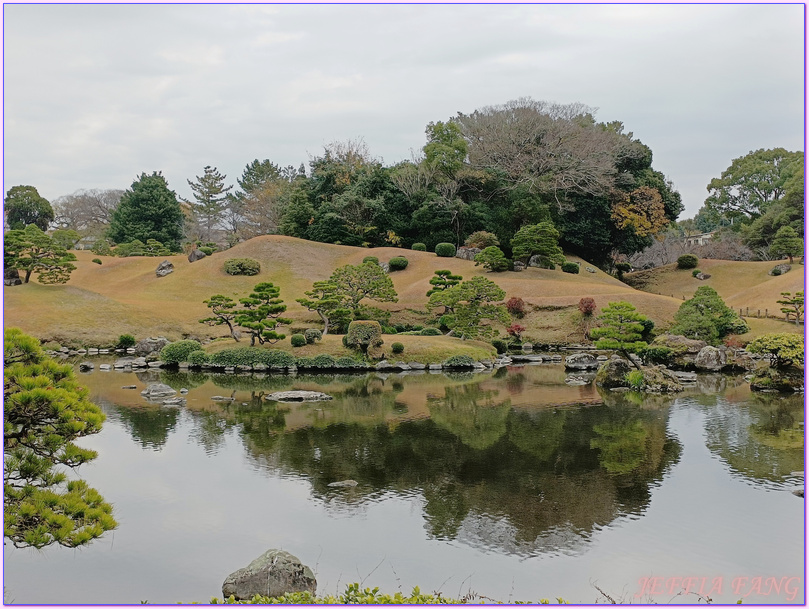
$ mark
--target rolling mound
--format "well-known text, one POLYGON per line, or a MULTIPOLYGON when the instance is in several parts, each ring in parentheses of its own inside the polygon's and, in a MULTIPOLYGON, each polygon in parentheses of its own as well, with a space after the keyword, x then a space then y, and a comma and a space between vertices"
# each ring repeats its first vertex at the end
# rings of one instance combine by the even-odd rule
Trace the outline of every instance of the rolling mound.
MULTIPOLYGON (((162 258, 129 258, 101 257, 86 251, 77 251, 77 268, 66 285, 46 286, 33 282, 4 290, 5 325, 16 326, 37 337, 67 343, 99 344, 115 342, 121 334, 128 333, 138 337, 163 335, 174 341, 185 336, 223 336, 221 327, 210 328, 197 322, 209 312, 203 301, 218 293, 237 299, 246 296, 255 284, 268 280, 279 286, 294 327, 321 327, 317 315, 302 308, 294 299, 303 297, 314 281, 327 279, 336 268, 348 264, 359 264, 365 256, 376 256, 382 263, 402 254, 410 260, 407 269, 390 274, 400 301, 379 305, 392 312, 392 320, 424 323, 433 318, 424 311, 433 271, 445 268, 468 279, 475 275, 487 276, 505 290, 508 297, 522 297, 531 312, 519 322, 527 328, 525 335, 538 342, 580 342, 583 338, 577 304, 582 297, 594 297, 599 309, 616 300, 628 300, 663 329, 668 325, 681 302, 686 284, 694 290, 700 283, 684 271, 671 273, 671 286, 681 280, 683 288, 661 288, 663 295, 637 290, 596 269, 595 274, 584 271, 589 262, 581 261, 582 271, 576 275, 530 267, 522 272, 489 273, 475 263, 455 258, 439 258, 433 253, 390 248, 367 249, 307 241, 285 236, 260 236, 191 264, 184 255, 168 257, 176 270, 166 277, 157 278, 154 271, 162 258), (253 277, 230 276, 223 271, 223 263, 230 258, 254 258, 261 263, 261 273, 253 277), (101 266, 92 262, 93 257, 102 259, 101 266)), ((780 291, 795 289, 795 280, 803 277, 794 271, 763 283, 758 299, 777 298, 780 291)), ((707 263, 702 268, 718 278, 712 281, 745 286, 753 298, 757 287, 746 280, 730 279, 731 267, 716 271, 707 263)), ((724 263, 732 265, 751 265, 765 275, 773 263, 724 263)))

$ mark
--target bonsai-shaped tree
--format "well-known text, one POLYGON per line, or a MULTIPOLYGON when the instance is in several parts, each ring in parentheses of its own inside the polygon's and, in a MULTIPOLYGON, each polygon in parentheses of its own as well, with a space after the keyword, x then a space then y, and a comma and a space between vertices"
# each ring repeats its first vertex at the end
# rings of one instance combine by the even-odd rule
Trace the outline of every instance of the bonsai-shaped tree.
POLYGON ((211 326, 222 325, 227 325, 230 331, 231 337, 238 342, 239 338, 238 334, 234 328, 233 324, 237 315, 236 308, 237 303, 232 299, 223 295, 214 295, 208 300, 203 301, 211 311, 211 316, 200 320, 199 323, 207 324, 211 326))
POLYGON ((788 321, 791 314, 795 316, 795 322, 797 325, 804 316, 804 292, 798 290, 794 296, 789 292, 781 292, 782 300, 776 301, 780 304, 785 305, 780 309, 785 315, 788 321))
POLYGON ((279 334, 273 330, 279 324, 290 324, 291 320, 279 317, 287 308, 279 296, 281 289, 268 282, 263 282, 256 285, 253 292, 246 298, 239 299, 244 308, 238 312, 235 318, 235 323, 248 332, 251 338, 251 346, 255 345, 256 339, 261 344, 267 343, 273 344, 285 338, 285 334, 279 334))
POLYGON ((635 353, 639 350, 646 347, 647 343, 641 340, 644 327, 641 322, 647 318, 637 312, 634 306, 624 301, 609 303, 607 307, 602 310, 602 315, 598 318, 602 323, 602 327, 593 329, 590 333, 591 337, 597 339, 595 344, 597 348, 615 350, 619 352, 637 368, 641 367, 630 357, 630 353, 635 353))
POLYGON ((804 344, 802 335, 786 333, 778 333, 760 336, 749 343, 746 348, 750 353, 762 353, 771 355, 771 366, 774 368, 784 368, 796 363, 802 366, 804 363, 804 344))

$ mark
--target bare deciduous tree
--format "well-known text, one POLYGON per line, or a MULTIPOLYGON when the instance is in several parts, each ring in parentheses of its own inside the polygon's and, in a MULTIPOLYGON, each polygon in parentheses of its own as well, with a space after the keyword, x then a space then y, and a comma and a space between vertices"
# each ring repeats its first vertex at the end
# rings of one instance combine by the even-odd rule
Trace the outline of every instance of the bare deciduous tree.
POLYGON ((110 222, 113 211, 117 208, 124 191, 115 189, 82 189, 71 194, 60 197, 52 202, 55 214, 54 223, 60 228, 75 230, 83 235, 99 235, 105 231, 110 222))

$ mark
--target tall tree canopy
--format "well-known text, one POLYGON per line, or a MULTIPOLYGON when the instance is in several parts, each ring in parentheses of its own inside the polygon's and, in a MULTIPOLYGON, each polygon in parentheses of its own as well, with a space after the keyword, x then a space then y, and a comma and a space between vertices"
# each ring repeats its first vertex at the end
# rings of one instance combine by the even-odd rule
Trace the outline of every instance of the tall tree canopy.
POLYGON ((59 197, 53 201, 55 216, 55 224, 62 228, 74 230, 83 236, 92 235, 102 235, 107 229, 111 221, 112 215, 125 191, 113 189, 90 189, 88 190, 79 190, 71 194, 59 197))
POLYGON ((45 231, 54 219, 54 212, 49 201, 40 196, 36 188, 32 186, 13 186, 7 193, 4 201, 7 221, 11 229, 22 229, 31 224, 38 226, 41 230, 45 231))
POLYGON ((790 152, 781 147, 767 150, 750 151, 747 155, 734 159, 729 167, 717 178, 712 179, 707 187, 709 194, 704 206, 728 217, 756 218, 767 210, 771 204, 777 201, 785 194, 787 182, 797 174, 803 174, 804 152, 790 152))
POLYGON ((97 491, 81 480, 68 480, 66 474, 58 468, 75 468, 96 458, 96 451, 80 447, 74 442, 79 438, 99 432, 105 417, 100 408, 88 400, 88 391, 76 383, 72 366, 58 363, 45 355, 36 339, 26 335, 16 328, 6 328, 4 335, 4 537, 17 547, 41 548, 55 543, 67 547, 82 546, 118 526, 112 515, 112 508, 97 491))
POLYGON ((108 237, 117 243, 124 243, 137 239, 145 243, 150 239, 161 242, 173 251, 180 251, 180 244, 183 234, 184 217, 175 192, 169 189, 166 181, 161 172, 154 172, 151 176, 144 173, 132 183, 131 188, 125 192, 112 216, 108 237))

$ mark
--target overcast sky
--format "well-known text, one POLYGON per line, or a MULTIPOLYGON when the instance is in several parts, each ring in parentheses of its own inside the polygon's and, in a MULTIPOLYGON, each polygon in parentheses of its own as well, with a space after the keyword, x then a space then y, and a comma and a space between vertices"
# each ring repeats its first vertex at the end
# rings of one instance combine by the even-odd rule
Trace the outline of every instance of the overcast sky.
POLYGON ((31 184, 49 201, 82 188, 128 188, 139 173, 160 170, 179 196, 192 197, 186 180, 202 174, 204 165, 217 166, 232 184, 251 160, 267 158, 281 165, 306 163, 329 142, 361 137, 387 165, 406 158, 423 146, 425 124, 523 96, 561 103, 580 102, 597 108, 597 121, 619 120, 654 152, 654 167, 673 181, 687 207, 681 218, 694 216, 707 195, 706 185, 736 158, 758 148, 804 149, 804 5, 387 5, 4 5, 4 192, 14 185, 31 184))

